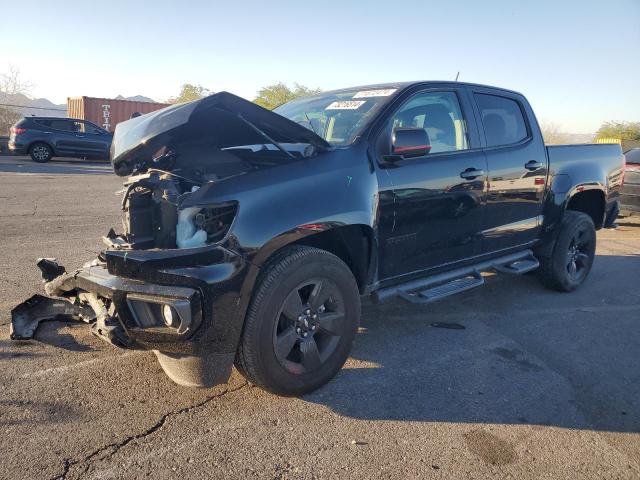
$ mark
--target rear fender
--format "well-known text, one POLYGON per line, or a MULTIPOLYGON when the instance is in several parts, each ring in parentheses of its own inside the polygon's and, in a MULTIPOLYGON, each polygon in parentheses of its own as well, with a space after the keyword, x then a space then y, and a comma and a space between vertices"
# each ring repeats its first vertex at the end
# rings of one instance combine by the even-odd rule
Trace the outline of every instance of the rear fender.
POLYGON ((565 212, 575 197, 584 193, 597 191, 605 203, 598 215, 592 215, 595 224, 598 229, 603 225, 606 212, 610 211, 620 195, 624 163, 619 145, 599 145, 595 148, 568 145, 548 147, 550 163, 549 187, 546 194, 543 209, 544 220, 543 225, 543 242, 553 239, 553 233, 561 221, 565 212))

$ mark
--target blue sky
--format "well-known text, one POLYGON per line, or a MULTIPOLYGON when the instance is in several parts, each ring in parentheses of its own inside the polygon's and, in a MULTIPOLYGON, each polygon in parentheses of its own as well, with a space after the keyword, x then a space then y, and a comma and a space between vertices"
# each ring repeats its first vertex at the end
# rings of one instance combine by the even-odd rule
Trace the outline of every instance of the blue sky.
MULTIPOLYGON (((0 73, 13 63, 34 86, 31 94, 64 104, 67 96, 145 95, 161 101, 177 93, 182 82, 197 83, 216 91, 226 90, 251 99, 260 87, 281 81, 328 89, 389 81, 423 79, 453 79, 460 70, 460 80, 504 86, 526 94, 541 120, 554 122, 569 132, 594 132, 603 120, 640 120, 640 0, 470 1, 401 1, 390 2, 334 0, 269 2, 253 1, 130 2, 117 0, 101 2, 30 1, 28 20, 21 14, 19 23, 3 20, 0 31, 0 73)), ((16 8, 16 1, 0 0, 0 11, 16 8)))

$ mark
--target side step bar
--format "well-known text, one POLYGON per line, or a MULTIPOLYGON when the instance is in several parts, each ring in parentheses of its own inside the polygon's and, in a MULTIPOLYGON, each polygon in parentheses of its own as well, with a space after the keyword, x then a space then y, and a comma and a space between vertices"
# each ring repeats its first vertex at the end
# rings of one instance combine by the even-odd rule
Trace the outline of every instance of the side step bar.
POLYGON ((412 293, 401 290, 398 291, 398 296, 409 302, 419 304, 424 304, 433 302, 449 296, 458 293, 480 286, 484 284, 484 279, 480 273, 475 272, 466 277, 456 279, 442 285, 412 293))
POLYGON ((397 296, 411 303, 420 304, 430 303, 484 284, 484 279, 480 272, 494 270, 499 272, 519 275, 534 270, 540 266, 531 249, 489 260, 451 271, 413 280, 406 283, 381 289, 372 294, 373 302, 380 303, 397 296))

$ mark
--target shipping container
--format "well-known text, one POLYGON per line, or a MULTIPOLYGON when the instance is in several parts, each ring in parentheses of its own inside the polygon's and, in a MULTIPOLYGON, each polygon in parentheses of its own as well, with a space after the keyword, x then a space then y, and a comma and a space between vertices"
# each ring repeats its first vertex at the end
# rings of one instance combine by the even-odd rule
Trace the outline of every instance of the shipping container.
POLYGON ((170 104, 114 99, 99 98, 82 96, 83 97, 69 97, 67 100, 69 117, 79 119, 87 120, 111 132, 115 130, 117 123, 131 119, 132 114, 137 112, 142 114, 149 113, 168 106, 170 104))

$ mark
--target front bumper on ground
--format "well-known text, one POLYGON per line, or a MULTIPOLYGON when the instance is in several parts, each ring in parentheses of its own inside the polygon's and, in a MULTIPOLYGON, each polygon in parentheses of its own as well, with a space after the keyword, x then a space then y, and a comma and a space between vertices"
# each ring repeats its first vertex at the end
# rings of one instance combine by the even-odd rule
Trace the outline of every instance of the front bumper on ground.
POLYGON ((96 263, 71 273, 67 273, 53 261, 41 259, 38 264, 47 280, 45 290, 49 297, 35 296, 12 310, 11 336, 15 339, 31 338, 40 321, 64 317, 92 323, 92 332, 117 347, 151 349, 185 352, 189 351, 189 339, 202 323, 202 300, 200 292, 196 289, 182 286, 166 286, 125 278, 110 274, 104 264, 96 263), (171 313, 169 322, 162 309, 171 313), (59 273, 54 278, 51 272, 59 273))
POLYGON ((12 309, 11 337, 16 340, 32 338, 39 323, 46 320, 63 318, 91 323, 92 333, 114 345, 120 347, 153 350, 166 374, 177 383, 186 386, 209 387, 226 381, 230 375, 241 332, 249 297, 241 293, 247 277, 254 278, 258 271, 241 256, 230 250, 214 245, 195 249, 149 250, 105 250, 98 259, 69 274, 52 259, 40 259, 37 264, 41 271, 47 296, 37 295, 12 309), (162 312, 165 307, 171 310, 173 321, 167 322, 162 312))

